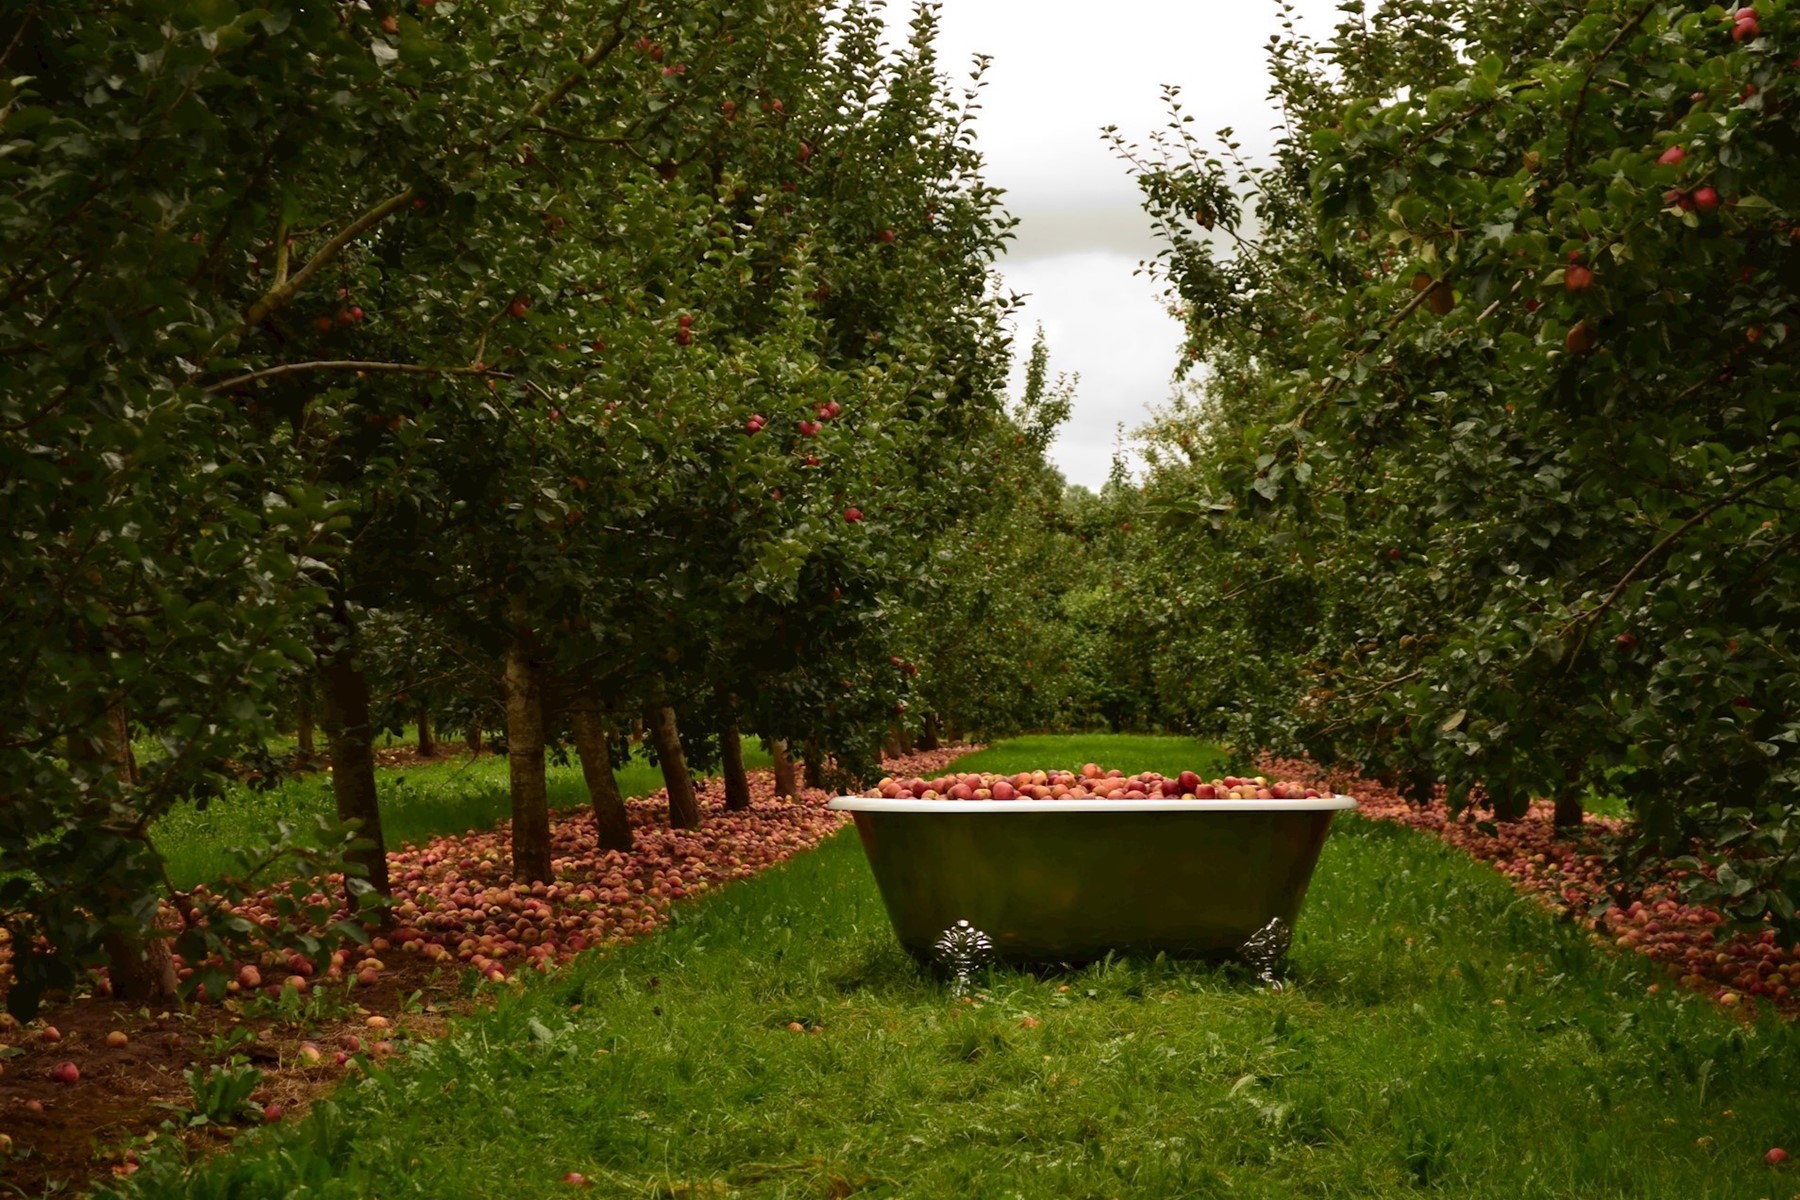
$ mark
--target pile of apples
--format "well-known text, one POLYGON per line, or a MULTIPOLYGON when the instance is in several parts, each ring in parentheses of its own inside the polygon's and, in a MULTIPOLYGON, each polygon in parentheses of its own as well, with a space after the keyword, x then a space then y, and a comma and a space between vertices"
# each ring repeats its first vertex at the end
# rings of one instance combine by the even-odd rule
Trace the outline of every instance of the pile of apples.
POLYGON ((1271 783, 1266 776, 1243 777, 1231 776, 1205 781, 1194 771, 1183 771, 1174 780, 1148 770, 1132 776, 1088 762, 1078 773, 1064 770, 1022 772, 1011 775, 989 774, 947 774, 931 779, 889 776, 863 794, 869 798, 938 800, 1097 799, 1136 800, 1149 799, 1248 800, 1315 799, 1327 794, 1301 783, 1282 780, 1271 783))

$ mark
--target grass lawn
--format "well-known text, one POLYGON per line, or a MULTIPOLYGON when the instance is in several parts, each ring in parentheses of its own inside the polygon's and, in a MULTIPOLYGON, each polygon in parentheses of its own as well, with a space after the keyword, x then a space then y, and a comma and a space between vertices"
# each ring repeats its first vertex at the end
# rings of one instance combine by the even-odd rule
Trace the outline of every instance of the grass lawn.
MULTIPOLYGON (((232 866, 227 846, 265 842, 278 819, 309 829, 317 815, 336 817, 330 776, 323 772, 290 780, 265 792, 237 786, 202 811, 189 804, 180 805, 152 827, 152 839, 166 857, 172 882, 183 889, 217 877, 232 866)), ((507 765, 503 755, 473 759, 459 756, 416 767, 378 769, 376 776, 385 837, 390 848, 426 841, 433 837, 489 827, 510 817, 507 765)), ((552 808, 580 807, 591 803, 578 764, 571 760, 567 766, 548 766, 548 799, 552 808)), ((645 795, 664 786, 659 769, 636 756, 616 766, 615 776, 625 797, 645 795)), ((769 767, 769 756, 757 740, 743 742, 747 767, 769 767)))
MULTIPOLYGON (((1768 1147, 1800 1143, 1800 1029, 1771 1021, 1746 1025, 1703 1000, 1645 986, 1661 977, 1640 957, 1606 953, 1454 849, 1402 828, 1345 818, 1330 838, 1298 929, 1287 993, 1257 991, 1234 969, 1163 961, 1117 962, 1045 977, 999 968, 982 977, 977 1002, 962 1003, 897 949, 858 843, 849 832, 781 869, 679 909, 655 939, 572 964, 316 1109, 299 1126, 264 1129, 188 1178, 153 1169, 138 1177, 147 1196, 569 1196, 565 1171, 587 1174, 597 1195, 629 1197, 1383 1197, 1420 1191, 1458 1197, 1784 1198, 1800 1190, 1800 1173, 1762 1164, 1768 1147)), ((1109 755, 1088 739, 1036 751, 1043 766, 1094 759, 1136 771, 1171 762, 1109 755)))

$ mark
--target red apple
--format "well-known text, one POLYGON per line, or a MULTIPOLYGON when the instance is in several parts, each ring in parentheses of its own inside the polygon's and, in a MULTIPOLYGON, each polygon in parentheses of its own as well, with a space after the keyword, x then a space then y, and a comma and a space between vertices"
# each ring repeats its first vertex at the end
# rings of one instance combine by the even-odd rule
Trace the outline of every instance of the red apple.
POLYGON ((1720 205, 1720 198, 1715 189, 1710 186, 1704 186, 1695 190, 1692 196, 1693 205, 1700 212, 1704 214, 1710 214, 1716 211, 1720 205))
POLYGON ((507 310, 508 314, 516 319, 524 318, 530 306, 530 301, 528 297, 522 296, 517 296, 509 304, 507 310))
POLYGON ((1592 285, 1594 276, 1592 270, 1588 267, 1577 264, 1566 267, 1564 285, 1566 291, 1571 294, 1576 294, 1587 290, 1592 285))
POLYGON ((844 510, 843 516, 845 521, 851 523, 857 523, 863 520, 863 513, 859 508, 853 507, 849 507, 844 510))
POLYGON ((80 1075, 79 1068, 72 1062, 62 1062, 51 1068, 48 1075, 53 1081, 63 1084, 72 1085, 79 1081, 80 1075))
POLYGON ((1780 1147, 1773 1147, 1765 1155, 1765 1162, 1771 1166, 1779 1166, 1786 1162, 1789 1156, 1787 1151, 1780 1147))
POLYGON ((1664 151, 1656 161, 1662 165, 1678 165, 1684 161, 1686 154, 1684 147, 1680 145, 1673 145, 1664 151))
POLYGON ((1018 793, 1014 785, 1005 780, 996 780, 991 789, 992 799, 1006 801, 1018 798, 1018 793))

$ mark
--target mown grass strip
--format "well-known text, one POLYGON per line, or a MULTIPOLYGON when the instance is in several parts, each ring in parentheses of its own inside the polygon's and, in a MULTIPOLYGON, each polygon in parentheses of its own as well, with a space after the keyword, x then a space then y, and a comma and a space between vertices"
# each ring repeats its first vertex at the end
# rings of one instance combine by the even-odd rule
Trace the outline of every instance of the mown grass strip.
POLYGON ((1057 975, 997 969, 980 980, 980 1000, 963 1004, 898 950, 854 835, 677 913, 663 934, 534 982, 392 1069, 343 1089, 296 1128, 268 1128, 187 1178, 164 1165, 137 1176, 145 1197, 568 1196, 564 1172, 581 1171, 604 1196, 898 1197, 1365 1196, 1734 1198, 1790 1195, 1800 1181, 1762 1165, 1763 1151, 1800 1133, 1792 1080, 1800 1030, 1774 1021, 1746 1025, 1694 996, 1645 990, 1659 973, 1637 955, 1611 955, 1466 856, 1405 829, 1347 818, 1329 840, 1297 934, 1289 992, 1256 991, 1235 968, 1163 961, 1117 961, 1057 975))

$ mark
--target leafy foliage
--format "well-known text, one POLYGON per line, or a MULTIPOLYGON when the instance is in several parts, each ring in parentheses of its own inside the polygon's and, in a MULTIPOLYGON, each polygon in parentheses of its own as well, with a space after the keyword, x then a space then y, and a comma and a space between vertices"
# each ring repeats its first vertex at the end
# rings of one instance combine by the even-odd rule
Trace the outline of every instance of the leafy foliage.
POLYGON ((1792 31, 1787 10, 1761 5, 1749 31, 1719 7, 1603 2, 1588 5, 1384 6, 1376 19, 1352 4, 1331 39, 1279 38, 1272 57, 1290 131, 1272 168, 1252 170, 1206 151, 1181 109, 1147 151, 1120 142, 1168 239, 1161 263, 1204 371, 1148 435, 1156 458, 1145 496, 1171 533, 1169 553, 1233 567, 1246 586, 1196 601, 1174 617, 1202 677, 1236 660, 1256 676, 1236 735, 1362 764, 1424 795, 1441 778, 1455 803, 1485 802, 1506 818, 1531 794, 1577 805, 1590 787, 1626 795, 1648 854, 1695 853, 1695 889, 1744 918, 1792 922, 1800 885, 1794 513, 1800 453, 1800 406, 1787 346, 1795 298, 1792 31))

